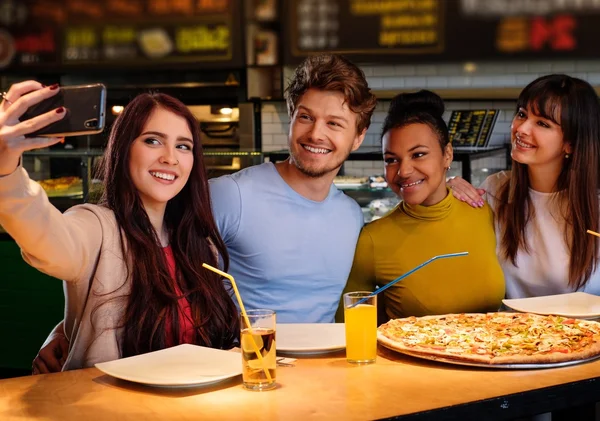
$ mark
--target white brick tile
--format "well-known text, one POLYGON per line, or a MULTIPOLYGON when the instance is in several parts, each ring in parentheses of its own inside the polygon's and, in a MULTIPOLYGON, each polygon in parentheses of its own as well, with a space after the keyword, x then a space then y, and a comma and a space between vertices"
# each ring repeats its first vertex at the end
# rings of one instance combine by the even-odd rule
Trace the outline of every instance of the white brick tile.
POLYGON ((517 85, 524 86, 525 86, 531 82, 538 77, 539 77, 538 74, 518 74, 520 75, 516 75, 516 81, 517 85))
POLYGON ((491 101, 475 101, 471 103, 471 109, 489 109, 493 108, 493 102, 491 101))
POLYGON ((579 78, 583 80, 587 80, 588 76, 588 73, 586 72, 569 72, 569 75, 576 78, 579 78))
POLYGON ((507 100, 501 101, 493 101, 493 107, 499 109, 509 110, 513 112, 516 106, 516 97, 514 101, 505 101, 507 100))
POLYGON ((395 88, 403 88, 405 85, 404 79, 401 77, 393 76, 395 77, 387 77, 383 78, 383 88, 388 88, 386 89, 395 88))
POLYGON ((384 112, 376 111, 373 115, 371 120, 373 124, 374 123, 383 123, 385 119, 386 115, 386 113, 384 112))
POLYGON ((589 73, 588 76, 587 80, 590 84, 595 85, 599 85, 600 83, 600 73, 595 73, 589 73))
POLYGON ((507 73, 506 69, 506 65, 501 63, 482 63, 477 66, 476 75, 503 74, 507 73))
POLYGON ((262 124, 262 130, 263 134, 278 134, 282 132, 282 125, 277 123, 266 123, 262 124))
POLYGON ((368 132, 371 133, 377 134, 381 132, 382 127, 382 123, 372 123, 370 127, 369 128, 368 132))
POLYGON ((598 60, 591 60, 587 61, 576 61, 575 64, 575 70, 579 72, 600 72, 600 61, 598 60))
POLYGON ((495 130, 491 138, 488 146, 500 146, 506 143, 507 139, 509 139, 509 135, 501 133, 496 133, 495 130))
POLYGON ((279 145, 265 144, 263 142, 263 147, 262 149, 264 152, 275 151, 281 150, 281 148, 279 145))
POLYGON ((373 67, 373 76, 392 76, 396 75, 394 66, 389 65, 387 66, 379 66, 373 67))
POLYGON ((448 80, 448 87, 453 88, 457 88, 468 87, 472 85, 472 78, 469 76, 451 76, 447 78, 448 80))
POLYGON ((512 122, 513 116, 514 116, 514 112, 512 109, 511 111, 505 110, 500 110, 496 121, 499 122, 512 122))
POLYGON ((273 122, 273 118, 276 114, 268 112, 264 112, 264 110, 261 114, 261 122, 264 123, 269 123, 273 122))
MULTIPOLYGON (((371 118, 371 123, 383 123, 387 114, 387 112, 378 110, 374 112, 372 117, 371 118)), ((382 104, 382 109, 384 110, 389 108, 390 104, 389 102, 386 102, 382 104)))
POLYGON ((412 76, 416 75, 416 67, 412 65, 396 65, 394 68, 394 74, 397 76, 412 76))
POLYGON ((422 89, 426 87, 426 78, 424 77, 407 77, 405 80, 405 86, 409 88, 415 88, 422 89))
POLYGON ((504 121, 503 122, 497 121, 494 127, 494 131, 493 132, 494 134, 505 133, 510 133, 510 122, 504 121))
POLYGON ((430 88, 444 88, 448 86, 448 77, 442 76, 431 76, 426 78, 426 86, 430 88))
POLYGON ((498 76, 493 78, 492 81, 492 86, 497 87, 508 87, 519 86, 517 85, 516 76, 514 75, 505 75, 503 76, 498 76))
POLYGON ((359 177, 364 177, 365 175, 364 176, 365 171, 362 169, 349 167, 351 168, 346 168, 347 162, 344 166, 344 174, 348 176, 359 177))
POLYGON ((273 135, 273 144, 281 146, 283 148, 287 147, 288 143, 288 136, 285 134, 276 134, 278 135, 273 135))
POLYGON ((552 63, 552 72, 557 73, 563 73, 574 72, 575 70, 575 63, 572 61, 558 61, 552 63))
POLYGON ((389 106, 389 101, 378 101, 376 105, 376 112, 386 111, 389 106))
POLYGON ((468 101, 446 101, 445 104, 447 109, 450 110, 455 110, 470 109, 472 104, 468 101))
POLYGON ((366 147, 374 147, 378 145, 379 143, 379 142, 376 137, 370 136, 368 138, 366 137, 361 146, 366 147))
POLYGON ((505 71, 506 74, 527 73, 529 72, 529 68, 528 63, 527 63, 521 62, 523 63, 512 63, 506 64, 505 71))
POLYGON ((383 78, 381 77, 367 77, 367 81, 370 88, 372 89, 383 88, 383 78))
POLYGON ((273 145, 273 135, 269 134, 262 134, 261 140, 263 145, 273 145))
POLYGON ((277 103, 263 103, 261 109, 262 113, 277 113, 277 106, 276 108, 277 103))
POLYGON ((373 67, 369 66, 360 66, 361 70, 364 72, 365 76, 372 76, 373 74, 373 67))
POLYGON ((488 87, 493 85, 494 77, 490 76, 473 76, 472 79, 472 86, 475 87, 488 87))
POLYGON ((464 66, 460 64, 439 64, 441 65, 436 65, 437 69, 437 75, 442 76, 458 76, 463 75, 464 71, 464 66))
POLYGON ((547 74, 551 72, 552 71, 551 66, 551 62, 532 62, 534 63, 529 63, 529 71, 533 73, 542 73, 547 74))
POLYGON ((416 75, 419 76, 436 76, 437 74, 437 66, 433 65, 417 65, 416 68, 416 75))
POLYGON ((288 124, 289 122, 289 118, 286 112, 286 114, 276 113, 278 114, 272 114, 272 122, 275 123, 284 124, 288 124))

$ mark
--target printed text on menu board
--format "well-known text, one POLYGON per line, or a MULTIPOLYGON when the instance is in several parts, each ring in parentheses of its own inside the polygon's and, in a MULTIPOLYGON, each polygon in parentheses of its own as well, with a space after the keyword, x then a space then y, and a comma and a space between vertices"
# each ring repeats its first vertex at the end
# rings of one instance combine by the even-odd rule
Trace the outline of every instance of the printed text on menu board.
POLYGON ((389 0, 385 1, 353 0, 346 1, 332 0, 291 0, 290 20, 293 24, 292 33, 294 54, 301 54, 322 51, 357 54, 366 53, 376 53, 385 54, 437 52, 443 50, 443 19, 444 5, 442 0, 389 0))

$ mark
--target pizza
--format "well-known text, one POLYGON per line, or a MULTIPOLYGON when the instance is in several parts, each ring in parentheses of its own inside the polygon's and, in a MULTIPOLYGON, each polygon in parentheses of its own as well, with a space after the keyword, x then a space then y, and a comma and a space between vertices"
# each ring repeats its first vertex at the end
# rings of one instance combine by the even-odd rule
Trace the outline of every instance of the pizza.
POLYGON ((63 177, 52 179, 41 180, 37 182, 43 187, 45 191, 50 192, 57 191, 66 190, 77 185, 81 183, 81 178, 77 177, 70 176, 66 177, 63 177))
POLYGON ((384 346, 398 351, 423 357, 440 357, 461 362, 484 364, 538 364, 562 362, 585 359, 600 355, 600 323, 552 315, 547 316, 525 313, 498 312, 483 314, 455 314, 395 319, 389 321, 378 328, 378 339, 384 346))

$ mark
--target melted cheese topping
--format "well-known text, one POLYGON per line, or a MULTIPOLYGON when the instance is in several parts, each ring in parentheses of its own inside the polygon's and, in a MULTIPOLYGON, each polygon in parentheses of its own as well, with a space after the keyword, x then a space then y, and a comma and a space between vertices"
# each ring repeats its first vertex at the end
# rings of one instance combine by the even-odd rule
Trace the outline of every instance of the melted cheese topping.
POLYGON ((569 353, 584 348, 594 342, 594 337, 600 333, 600 324, 595 322, 564 318, 559 316, 543 316, 525 313, 489 313, 487 314, 463 314, 440 316, 414 317, 392 320, 379 327, 380 332, 390 339, 416 351, 436 350, 458 355, 477 355, 493 357, 498 356, 547 354, 554 352, 569 353))

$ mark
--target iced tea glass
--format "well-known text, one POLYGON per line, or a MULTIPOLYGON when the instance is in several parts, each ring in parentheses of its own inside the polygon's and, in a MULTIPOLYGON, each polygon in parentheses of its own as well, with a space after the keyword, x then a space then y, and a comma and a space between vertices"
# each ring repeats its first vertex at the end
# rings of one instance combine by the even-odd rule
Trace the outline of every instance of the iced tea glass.
POLYGON ((250 310, 246 312, 252 331, 252 335, 242 314, 241 317, 241 332, 240 339, 242 352, 243 374, 243 384, 246 389, 258 391, 269 390, 275 388, 276 373, 276 314, 274 310, 258 309, 256 310, 250 310), (262 358, 257 357, 259 352, 262 358), (267 375, 266 371, 268 371, 270 378, 267 375))

